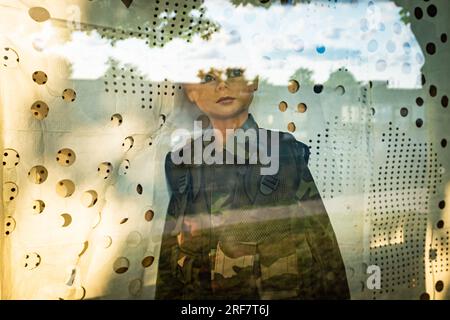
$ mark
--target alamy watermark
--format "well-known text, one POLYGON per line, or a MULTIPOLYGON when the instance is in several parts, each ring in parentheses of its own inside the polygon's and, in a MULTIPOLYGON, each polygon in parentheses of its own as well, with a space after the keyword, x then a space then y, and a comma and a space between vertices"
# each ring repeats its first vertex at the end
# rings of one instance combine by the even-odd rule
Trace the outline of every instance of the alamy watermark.
POLYGON ((366 273, 370 275, 367 279, 366 282, 367 288, 371 290, 380 289, 381 289, 381 269, 379 266, 375 265, 371 265, 367 267, 366 273))
POLYGON ((178 141, 172 144, 172 148, 171 159, 174 164, 236 164, 261 164, 260 173, 263 175, 273 175, 277 173, 279 168, 279 131, 272 131, 268 140, 268 130, 259 128, 249 128, 245 130, 241 128, 235 129, 227 129, 225 147, 216 142, 215 137, 221 134, 219 130, 212 128, 202 129, 201 125, 202 121, 195 121, 193 133, 194 141, 191 143, 187 143, 187 139, 178 139, 181 137, 190 137, 190 131, 186 129, 176 129, 172 134, 171 141, 178 141), (225 151, 225 163, 224 160, 224 149, 225 151))

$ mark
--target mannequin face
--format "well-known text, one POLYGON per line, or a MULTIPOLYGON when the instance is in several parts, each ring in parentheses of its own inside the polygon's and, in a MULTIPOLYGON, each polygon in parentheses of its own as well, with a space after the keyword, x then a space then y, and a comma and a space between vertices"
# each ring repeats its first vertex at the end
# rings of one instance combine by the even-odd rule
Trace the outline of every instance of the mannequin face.
POLYGON ((240 68, 229 68, 224 71, 211 68, 208 72, 199 71, 198 77, 202 80, 197 84, 184 84, 186 94, 190 101, 197 105, 199 109, 209 117, 216 119, 230 119, 238 117, 241 113, 247 113, 253 98, 253 94, 257 90, 258 84, 258 79, 250 81, 245 78, 244 70, 240 68))

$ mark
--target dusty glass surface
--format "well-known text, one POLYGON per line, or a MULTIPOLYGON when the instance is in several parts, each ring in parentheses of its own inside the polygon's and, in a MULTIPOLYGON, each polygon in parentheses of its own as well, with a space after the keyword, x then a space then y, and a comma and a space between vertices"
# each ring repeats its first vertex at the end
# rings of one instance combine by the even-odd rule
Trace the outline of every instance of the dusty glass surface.
POLYGON ((10 299, 448 299, 449 200, 448 149, 449 5, 447 1, 365 0, 304 1, 216 0, 40 1, 0 0, 0 131, 3 156, 1 221, 0 298, 10 299))

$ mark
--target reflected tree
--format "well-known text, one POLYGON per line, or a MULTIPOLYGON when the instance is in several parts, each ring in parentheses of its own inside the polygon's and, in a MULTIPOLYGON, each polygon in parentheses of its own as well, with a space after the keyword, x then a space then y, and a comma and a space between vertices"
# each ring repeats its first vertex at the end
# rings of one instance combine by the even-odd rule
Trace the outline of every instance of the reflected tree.
MULTIPOLYGON (((116 41, 134 38, 143 39, 149 47, 162 47, 175 38, 184 39, 189 43, 196 34, 205 39, 209 39, 212 34, 220 29, 219 25, 205 17, 205 13, 206 9, 200 0, 187 2, 175 0, 154 1, 122 1, 129 11, 134 13, 139 12, 131 18, 128 14, 124 16, 121 10, 110 11, 113 16, 117 16, 117 23, 113 26, 106 26, 82 25, 82 29, 87 32, 94 30, 100 33, 102 38, 112 40, 113 45, 116 41)), ((91 4, 92 8, 86 12, 88 16, 87 21, 95 20, 95 17, 88 17, 99 9, 104 10, 110 10, 110 6, 109 1, 99 1, 91 4)))

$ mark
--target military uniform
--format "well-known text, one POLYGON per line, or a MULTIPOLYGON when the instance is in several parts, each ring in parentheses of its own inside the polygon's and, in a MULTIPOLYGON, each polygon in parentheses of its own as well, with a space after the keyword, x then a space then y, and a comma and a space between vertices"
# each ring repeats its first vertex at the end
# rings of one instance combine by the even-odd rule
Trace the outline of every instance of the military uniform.
MULTIPOLYGON (((349 292, 345 269, 333 229, 319 193, 307 165, 309 157, 309 148, 288 133, 279 132, 279 171, 273 175, 260 175, 261 163, 251 164, 248 160, 243 164, 173 164, 170 153, 165 158, 166 176, 171 193, 162 240, 156 288, 156 299, 349 299, 349 292)), ((259 128, 250 114, 242 129, 259 128)), ((268 142, 273 131, 266 130, 268 142)))

